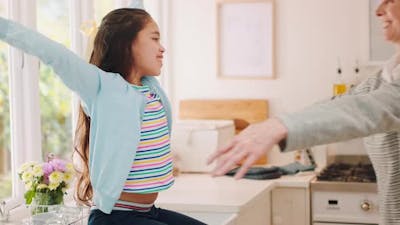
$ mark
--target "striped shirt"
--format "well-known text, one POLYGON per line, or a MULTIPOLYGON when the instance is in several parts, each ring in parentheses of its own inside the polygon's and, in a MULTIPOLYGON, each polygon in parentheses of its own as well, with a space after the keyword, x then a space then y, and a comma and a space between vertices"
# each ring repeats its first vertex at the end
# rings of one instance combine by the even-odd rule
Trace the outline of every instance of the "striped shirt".
POLYGON ((138 147, 128 176, 123 189, 124 192, 137 193, 152 193, 161 191, 169 188, 174 182, 174 178, 172 172, 173 168, 172 155, 170 149, 170 135, 165 111, 158 95, 151 92, 148 86, 132 86, 135 88, 146 96, 147 101, 141 126, 141 135, 138 147))
MULTIPOLYGON (((379 208, 381 219, 380 225, 400 225, 400 130, 395 130, 389 132, 372 135, 364 138, 364 141, 367 151, 372 163, 377 176, 377 181, 379 196, 379 208)), ((380 75, 372 77, 368 79, 356 87, 352 94, 364 94, 379 88, 387 82, 384 76, 380 75)))

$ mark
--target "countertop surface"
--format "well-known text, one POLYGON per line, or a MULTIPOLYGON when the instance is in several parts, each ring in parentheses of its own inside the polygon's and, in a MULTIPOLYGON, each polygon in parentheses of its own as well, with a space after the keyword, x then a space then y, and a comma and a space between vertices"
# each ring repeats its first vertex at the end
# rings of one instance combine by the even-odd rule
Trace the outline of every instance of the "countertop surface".
POLYGON ((291 187, 308 188, 315 175, 312 172, 307 174, 299 174, 292 176, 284 176, 278 179, 264 180, 252 180, 246 179, 236 180, 231 177, 224 176, 220 177, 212 177, 208 174, 181 174, 175 178, 175 184, 169 189, 160 193, 156 205, 162 207, 180 211, 217 212, 230 212, 234 213, 238 212, 245 207, 254 199, 266 192, 270 191, 276 187, 291 187))

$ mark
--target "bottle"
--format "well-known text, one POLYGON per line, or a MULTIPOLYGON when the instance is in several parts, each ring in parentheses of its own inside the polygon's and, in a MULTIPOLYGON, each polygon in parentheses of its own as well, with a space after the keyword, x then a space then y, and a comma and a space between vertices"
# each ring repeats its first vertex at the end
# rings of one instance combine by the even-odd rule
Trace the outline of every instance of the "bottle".
POLYGON ((355 86, 359 84, 360 80, 359 76, 359 72, 360 72, 358 60, 356 60, 356 63, 353 71, 354 71, 355 76, 353 81, 351 85, 350 86, 350 90, 354 88, 355 86))
POLYGON ((346 93, 347 88, 342 74, 342 70, 340 64, 340 60, 338 59, 337 77, 335 82, 333 86, 333 96, 337 96, 346 93))

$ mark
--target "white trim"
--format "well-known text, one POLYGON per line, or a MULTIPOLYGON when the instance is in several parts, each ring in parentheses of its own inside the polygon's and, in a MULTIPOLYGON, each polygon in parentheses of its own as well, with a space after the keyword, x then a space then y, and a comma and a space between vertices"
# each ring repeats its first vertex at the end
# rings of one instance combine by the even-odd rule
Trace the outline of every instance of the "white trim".
MULTIPOLYGON (((39 86, 39 58, 24 53, 22 72, 22 77, 20 81, 22 85, 21 87, 23 91, 23 109, 24 133, 25 133, 23 141, 25 146, 23 150, 25 157, 25 161, 29 160, 38 161, 42 161, 41 140, 41 122, 39 86)), ((20 11, 20 22, 28 27, 36 30, 36 23, 37 19, 36 12, 36 0, 32 0, 28 2, 24 0, 21 0, 20 11)))
MULTIPOLYGON (((174 80, 173 74, 172 61, 173 61, 171 52, 173 48, 172 43, 173 43, 170 37, 171 32, 170 30, 172 26, 171 25, 171 1, 157 0, 154 4, 149 6, 156 10, 155 12, 151 12, 157 14, 152 16, 158 19, 158 24, 160 28, 161 36, 161 41, 166 50, 166 57, 164 58, 162 70, 159 80, 170 101, 172 106, 175 106, 175 97, 173 94, 173 78, 174 80)), ((173 110, 174 115, 175 110, 173 110)))
MULTIPOLYGON (((38 79, 39 81, 39 63, 37 59, 31 56, 26 55, 19 50, 10 47, 10 65, 9 69, 10 79, 10 103, 11 149, 11 155, 12 161, 11 165, 13 190, 13 197, 22 198, 24 192, 24 188, 21 182, 19 182, 16 171, 19 165, 29 160, 41 160, 41 138, 38 79)), ((35 0, 28 1, 16 0, 9 0, 9 18, 19 22, 29 27, 33 28, 36 23, 36 10, 33 10, 36 4, 35 0)))
MULTIPOLYGON (((71 46, 71 50, 85 60, 86 54, 86 50, 88 43, 87 38, 84 38, 80 30, 81 24, 85 21, 94 20, 94 7, 93 0, 88 0, 84 1, 78 0, 70 0, 70 28, 71 46)), ((73 94, 72 101, 72 134, 74 134, 78 118, 79 108, 79 97, 75 94, 73 94)))
POLYGON ((114 0, 114 3, 115 9, 120 8, 122 8, 127 7, 130 1, 128 0, 114 0))
MULTIPOLYGON (((77 0, 70 0, 70 30, 71 46, 71 50, 78 55, 82 57, 83 53, 84 40, 80 34, 80 32, 79 28, 83 21, 80 9, 81 7, 81 1, 77 0)), ((78 116, 79 102, 79 98, 76 94, 72 94, 72 100, 71 104, 72 108, 72 133, 73 135, 76 127, 78 116)))
POLYGON ((160 31, 162 35, 162 41, 166 50, 167 57, 165 57, 164 62, 162 77, 161 81, 160 81, 164 89, 170 100, 172 105, 174 105, 173 86, 172 87, 173 82, 172 67, 172 61, 171 56, 173 55, 168 53, 172 51, 172 42, 170 38, 170 32, 169 34, 170 26, 170 22, 171 20, 170 15, 171 1, 159 1, 160 3, 159 9, 160 27, 160 31))
POLYGON ((149 12, 152 17, 156 20, 159 26, 161 35, 161 44, 165 47, 166 51, 166 56, 163 61, 163 65, 161 75, 159 78, 161 85, 168 96, 173 105, 174 99, 172 95, 173 91, 172 82, 173 77, 169 75, 171 75, 171 54, 170 54, 172 47, 171 48, 172 43, 170 39, 169 31, 170 27, 170 13, 171 1, 159 0, 149 0, 144 2, 145 11, 149 12))
MULTIPOLYGON (((18 198, 22 195, 23 191, 23 187, 21 183, 20 184, 17 175, 16 177, 17 165, 24 161, 24 155, 22 151, 24 147, 22 142, 15 138, 17 137, 23 137, 23 122, 16 119, 17 118, 22 118, 22 112, 23 111, 19 110, 21 103, 17 100, 22 98, 22 88, 17 88, 20 83, 21 77, 14 74, 22 74, 23 53, 15 48, 9 47, 9 90, 10 112, 11 154, 11 163, 12 185, 12 198, 18 198)), ((8 18, 12 20, 19 20, 19 0, 8 0, 8 18)))
POLYGON ((70 30, 71 46, 71 50, 80 56, 83 56, 83 51, 84 41, 81 35, 80 34, 80 26, 84 20, 82 15, 81 8, 81 1, 79 0, 70 0, 69 4, 70 8, 70 30))

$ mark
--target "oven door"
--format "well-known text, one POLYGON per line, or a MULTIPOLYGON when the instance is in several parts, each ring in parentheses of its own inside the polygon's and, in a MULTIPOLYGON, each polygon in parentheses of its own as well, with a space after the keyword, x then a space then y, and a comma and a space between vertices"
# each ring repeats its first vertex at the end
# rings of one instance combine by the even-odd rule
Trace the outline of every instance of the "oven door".
POLYGON ((359 191, 355 192, 344 191, 314 190, 312 192, 312 221, 315 223, 322 223, 343 224, 349 223, 352 224, 378 224, 379 222, 378 197, 376 193, 359 191))

